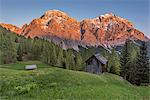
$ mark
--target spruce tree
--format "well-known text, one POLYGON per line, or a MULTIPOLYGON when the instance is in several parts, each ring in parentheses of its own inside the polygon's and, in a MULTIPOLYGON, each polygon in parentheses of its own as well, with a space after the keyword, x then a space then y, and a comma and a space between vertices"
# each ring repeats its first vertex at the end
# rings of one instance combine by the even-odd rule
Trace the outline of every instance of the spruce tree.
POLYGON ((43 44, 43 50, 41 54, 41 58, 43 62, 48 64, 51 65, 51 55, 52 47, 48 41, 44 41, 43 44))
POLYGON ((33 40, 32 47, 32 53, 34 57, 35 60, 40 60, 41 54, 43 50, 43 41, 40 39, 36 38, 33 40))
POLYGON ((80 54, 81 53, 77 53, 75 59, 75 69, 73 70, 83 70, 82 62, 82 58, 80 54))
POLYGON ((115 53, 115 49, 112 49, 112 52, 109 58, 108 63, 108 71, 111 73, 119 75, 120 73, 120 66, 121 68, 120 60, 116 52, 115 53))
POLYGON ((18 46, 17 53, 18 57, 16 58, 20 61, 24 60, 22 58, 24 53, 21 42, 18 46))
POLYGON ((74 66, 75 68, 74 56, 72 51, 71 50, 67 50, 69 51, 65 52, 65 68, 68 69, 75 69, 74 66))
POLYGON ((45 41, 43 44, 43 49, 41 55, 41 57, 42 61, 50 65, 56 66, 57 64, 57 57, 55 47, 55 45, 48 41, 45 41))
POLYGON ((63 67, 64 58, 63 55, 64 57, 63 52, 62 48, 58 48, 58 52, 57 61, 57 66, 62 67, 63 67))
POLYGON ((130 51, 130 47, 131 49, 130 43, 131 41, 130 40, 126 40, 125 44, 121 53, 121 58, 120 56, 121 60, 121 75, 124 79, 128 80, 129 76, 129 70, 130 56, 131 58, 130 51))
POLYGON ((18 59, 16 59, 17 55, 17 47, 15 41, 15 35, 11 33, 6 33, 8 32, 4 33, 5 34, 1 33, 0 36, 0 41, 1 39, 0 44, 0 51, 2 52, 3 62, 4 63, 9 63, 14 62, 18 59))
MULTIPOLYGON (((31 53, 32 46, 32 42, 30 38, 26 38, 26 40, 25 38, 23 42, 24 52, 26 54, 31 53)), ((42 48, 42 41, 40 39, 40 44, 39 45, 41 46, 40 51, 42 48)))
POLYGON ((136 73, 134 83, 138 85, 145 84, 143 85, 148 85, 150 82, 150 65, 148 55, 147 47, 145 42, 143 42, 140 48, 140 55, 139 53, 136 67, 136 70, 137 68, 136 73))
POLYGON ((56 65, 57 61, 57 58, 55 46, 53 43, 52 48, 50 52, 51 56, 50 54, 50 59, 51 65, 56 65))
POLYGON ((0 49, 0 64, 3 64, 4 63, 3 58, 3 53, 0 49))
POLYGON ((67 60, 68 59, 67 55, 68 57, 67 52, 67 50, 65 50, 64 53, 64 67, 65 69, 69 69, 69 64, 67 60))

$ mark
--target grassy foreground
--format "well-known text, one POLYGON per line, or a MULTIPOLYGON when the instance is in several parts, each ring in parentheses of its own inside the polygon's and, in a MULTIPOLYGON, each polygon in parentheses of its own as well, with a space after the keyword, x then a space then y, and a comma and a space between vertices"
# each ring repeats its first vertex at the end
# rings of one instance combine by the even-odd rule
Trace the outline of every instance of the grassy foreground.
POLYGON ((150 87, 139 87, 131 85, 131 84, 124 80, 120 77, 116 75, 105 73, 101 75, 96 75, 83 72, 74 71, 52 67, 37 61, 29 61, 27 62, 19 62, 15 64, 1 65, 0 66, 0 100, 54 100, 58 99, 69 100, 149 100, 150 98, 150 87), (24 65, 28 65, 26 64, 37 64, 38 68, 39 69, 28 71, 24 70, 24 65))

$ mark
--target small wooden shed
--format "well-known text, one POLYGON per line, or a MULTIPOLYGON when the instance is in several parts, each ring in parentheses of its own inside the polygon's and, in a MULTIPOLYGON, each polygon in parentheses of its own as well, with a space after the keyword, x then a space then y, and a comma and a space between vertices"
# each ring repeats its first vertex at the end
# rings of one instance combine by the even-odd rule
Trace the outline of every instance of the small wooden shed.
POLYGON ((37 69, 37 65, 26 65, 25 68, 27 70, 32 70, 37 69))
POLYGON ((106 58, 105 58, 99 53, 97 53, 93 55, 86 61, 86 69, 85 67, 86 72, 88 72, 96 74, 100 74, 106 71, 106 67, 107 63, 108 62, 106 58))

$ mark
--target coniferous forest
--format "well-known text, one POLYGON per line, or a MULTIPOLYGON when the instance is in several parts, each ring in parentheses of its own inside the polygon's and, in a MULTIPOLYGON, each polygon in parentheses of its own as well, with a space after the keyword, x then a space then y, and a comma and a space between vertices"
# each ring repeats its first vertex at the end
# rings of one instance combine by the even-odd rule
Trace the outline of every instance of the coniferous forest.
POLYGON ((109 51, 100 46, 98 47, 90 47, 87 49, 82 47, 81 46, 79 51, 76 51, 72 49, 64 50, 58 45, 56 45, 53 43, 47 40, 43 39, 41 39, 37 37, 33 39, 29 38, 26 38, 22 36, 17 35, 1 27, 0 28, 0 64, 5 64, 14 63, 18 61, 20 61, 37 60, 49 65, 65 69, 80 71, 85 71, 86 60, 95 53, 97 52, 101 53, 104 57, 108 59, 107 70, 107 72, 122 76, 123 78, 133 84, 138 85, 149 85, 149 81, 150 73, 149 74, 150 68, 149 59, 148 55, 148 51, 146 42, 142 42, 140 46, 135 44, 132 40, 127 40, 123 47, 122 48, 120 53, 119 53, 113 48, 109 51))

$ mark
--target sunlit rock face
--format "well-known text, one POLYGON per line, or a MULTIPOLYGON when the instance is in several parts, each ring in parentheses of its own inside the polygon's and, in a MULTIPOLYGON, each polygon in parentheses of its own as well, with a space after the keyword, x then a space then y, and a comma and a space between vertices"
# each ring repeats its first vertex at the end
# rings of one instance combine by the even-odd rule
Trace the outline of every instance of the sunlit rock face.
POLYGON ((16 33, 19 34, 21 34, 21 30, 22 32, 21 28, 18 27, 10 24, 0 23, 0 26, 6 28, 6 29, 16 33))
POLYGON ((101 15, 95 18, 91 19, 85 19, 80 22, 79 22, 75 19, 71 17, 67 14, 61 11, 57 10, 49 10, 44 13, 41 17, 33 20, 29 25, 25 24, 21 29, 15 26, 6 24, 0 24, 1 26, 5 27, 5 28, 22 35, 26 37, 30 37, 32 38, 36 37, 49 39, 50 40, 58 44, 62 45, 62 47, 71 48, 77 48, 78 45, 86 45, 90 46, 107 45, 105 46, 122 44, 129 38, 135 40, 137 39, 142 40, 146 40, 148 39, 143 33, 138 30, 134 28, 133 23, 127 20, 110 13, 103 15, 101 15))
POLYGON ((43 15, 39 18, 35 19, 28 25, 24 28, 23 27, 22 34, 23 36, 24 34, 27 38, 28 36, 30 37, 34 37, 39 36, 37 37, 44 36, 57 36, 61 38, 69 39, 74 40, 80 40, 80 23, 74 19, 70 17, 65 13, 61 11, 55 10, 49 10, 51 11, 46 11, 44 15, 43 15))
POLYGON ((134 28, 132 23, 127 20, 117 16, 111 13, 109 14, 107 14, 99 16, 93 19, 86 19, 84 20, 80 23, 82 36, 81 36, 83 41, 85 41, 89 43, 97 45, 102 44, 106 44, 115 45, 124 43, 126 39, 131 38, 136 39, 145 40, 145 37, 143 33, 134 28))

